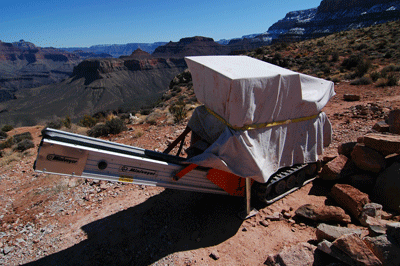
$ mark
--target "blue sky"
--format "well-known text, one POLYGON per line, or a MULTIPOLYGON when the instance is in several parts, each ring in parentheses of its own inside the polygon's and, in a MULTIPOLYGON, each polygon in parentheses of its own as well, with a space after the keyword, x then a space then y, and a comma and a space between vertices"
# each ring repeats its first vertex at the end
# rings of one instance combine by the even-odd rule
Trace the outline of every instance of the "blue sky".
POLYGON ((210 37, 215 40, 236 38, 249 34, 265 32, 274 23, 285 16, 287 12, 315 7, 319 6, 321 0, 306 0, 302 1, 288 0, 275 1, 269 0, 256 0, 252 1, 238 0, 205 0, 201 1, 187 0, 164 1, 158 0, 138 0, 134 1, 118 0, 70 0, 66 1, 56 0, 46 0, 28 1, 14 0, 12 1, 3 1, 0 8, 1 12, 0 23, 0 40, 4 42, 13 42, 22 39, 43 47, 86 47, 97 44, 149 43, 160 41, 178 41, 183 37, 201 36, 210 37))

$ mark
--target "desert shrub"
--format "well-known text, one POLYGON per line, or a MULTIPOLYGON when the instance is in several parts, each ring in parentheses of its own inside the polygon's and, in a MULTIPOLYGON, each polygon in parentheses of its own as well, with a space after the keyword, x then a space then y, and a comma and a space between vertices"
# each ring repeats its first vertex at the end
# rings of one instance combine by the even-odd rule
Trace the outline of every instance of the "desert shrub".
POLYGON ((320 47, 325 45, 325 44, 324 40, 320 40, 317 42, 317 46, 321 46, 320 47))
POLYGON ((85 114, 83 118, 83 119, 80 120, 80 124, 85 127, 90 128, 96 125, 97 121, 97 119, 93 117, 86 114, 85 114))
POLYGON ((187 115, 187 112, 185 108, 185 103, 181 101, 175 103, 169 107, 169 111, 174 117, 175 124, 185 119, 187 115))
POLYGON ((331 61, 333 62, 337 62, 339 59, 339 53, 337 52, 333 52, 331 56, 331 61))
POLYGON ((14 144, 13 139, 14 138, 10 137, 1 143, 0 144, 0 150, 7 148, 11 148, 13 144, 14 144))
POLYGON ((356 47, 357 50, 362 50, 368 48, 368 45, 364 43, 361 44, 356 47))
POLYGON ((25 139, 21 141, 16 144, 13 149, 14 151, 18 151, 22 152, 26 150, 34 147, 34 144, 32 140, 28 139, 25 139))
POLYGON ((110 128, 110 133, 113 134, 118 134, 123 131, 127 129, 125 125, 124 121, 117 117, 115 117, 108 121, 104 124, 110 128))
POLYGON ((9 136, 8 135, 6 132, 2 131, 0 131, 0 139, 5 139, 9 136))
POLYGON ((157 124, 157 120, 155 116, 150 116, 148 117, 147 117, 145 121, 147 121, 145 122, 151 125, 155 125, 157 124))
POLYGON ((334 79, 333 77, 331 81, 335 83, 336 84, 340 82, 340 79, 338 77, 334 77, 334 79))
POLYGON ((94 126, 94 127, 87 131, 88 136, 94 137, 107 136, 109 133, 110 132, 108 127, 104 124, 98 124, 94 126))
POLYGON ((1 129, 1 131, 7 132, 12 130, 13 128, 13 126, 11 125, 4 125, 1 129))
POLYGON ((134 131, 134 135, 133 133, 132 138, 140 138, 144 133, 141 129, 137 129, 134 131))
POLYGON ((66 116, 64 120, 61 121, 64 126, 65 127, 69 129, 71 128, 71 120, 69 116, 66 116))
POLYGON ((365 75, 368 71, 371 68, 372 64, 369 60, 360 60, 356 66, 356 75, 359 77, 361 77, 365 75))
POLYGON ((387 86, 396 86, 398 83, 398 79, 397 77, 393 75, 389 75, 386 85, 387 86))
POLYGON ((364 76, 360 78, 351 82, 350 85, 368 85, 373 83, 371 78, 367 76, 364 76))
POLYGON ((376 82, 381 76, 382 75, 378 72, 375 71, 371 73, 370 76, 373 82, 376 82))
POLYGON ((379 78, 376 82, 376 86, 379 87, 384 87, 386 86, 387 80, 384 78, 379 78))
POLYGON ((62 121, 60 120, 56 121, 52 121, 47 123, 46 126, 46 127, 54 129, 60 129, 62 126, 62 121))
POLYGON ((123 121, 117 117, 108 121, 107 120, 105 124, 99 124, 95 126, 87 132, 88 136, 95 137, 106 136, 109 134, 117 134, 127 129, 123 121))
POLYGON ((23 132, 25 133, 18 134, 13 136, 13 143, 18 143, 26 139, 28 140, 32 140, 33 139, 31 133, 29 132, 23 132))
POLYGON ((352 55, 348 58, 344 59, 341 65, 342 66, 349 70, 357 66, 362 59, 359 55, 352 55))

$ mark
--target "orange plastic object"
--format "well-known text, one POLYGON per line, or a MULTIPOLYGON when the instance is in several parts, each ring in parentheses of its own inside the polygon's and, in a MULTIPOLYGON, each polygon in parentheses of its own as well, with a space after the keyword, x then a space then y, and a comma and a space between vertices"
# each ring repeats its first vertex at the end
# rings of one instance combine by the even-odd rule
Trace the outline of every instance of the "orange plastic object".
POLYGON ((191 171, 197 167, 199 165, 194 164, 190 164, 190 165, 186 167, 176 174, 175 173, 175 178, 173 179, 178 180, 191 171))
POLYGON ((246 179, 236 175, 220 170, 214 169, 210 169, 208 173, 207 178, 215 184, 231 195, 236 196, 245 196, 245 181, 246 179))

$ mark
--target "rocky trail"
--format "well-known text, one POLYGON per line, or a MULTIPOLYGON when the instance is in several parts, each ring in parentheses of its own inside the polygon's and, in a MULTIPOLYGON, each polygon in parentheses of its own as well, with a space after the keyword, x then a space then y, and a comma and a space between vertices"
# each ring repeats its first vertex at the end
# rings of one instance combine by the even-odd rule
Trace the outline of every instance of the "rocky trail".
MULTIPOLYGON (((268 206, 253 203, 260 213, 244 222, 236 215, 245 207, 243 198, 171 190, 160 188, 82 179, 35 173, 32 168, 36 155, 36 147, 21 153, 4 150, 0 163, 0 264, 7 265, 265 265, 395 265, 399 247, 395 240, 399 240, 399 227, 394 223, 400 220, 399 213, 379 204, 371 203, 367 193, 345 183, 343 179, 331 180, 339 177, 345 163, 336 162, 339 148, 343 151, 343 143, 354 142, 365 135, 392 110, 400 107, 400 98, 397 94, 398 86, 393 87, 377 88, 372 85, 360 86, 351 86, 344 82, 335 87, 337 94, 324 109, 333 124, 333 142, 320 159, 328 163, 329 169, 323 168, 319 178, 292 194, 268 206), (361 98, 355 101, 344 100, 344 95, 350 93, 361 98), (345 207, 356 205, 357 214, 345 207), (387 249, 379 249, 377 242, 385 244, 387 249), (344 198, 351 198, 346 203, 340 201, 344 198), (330 169, 330 178, 325 174, 330 169), (367 254, 363 258, 358 254, 367 254)), ((148 149, 161 150, 184 130, 185 124, 172 126, 159 121, 155 124, 128 124, 129 130, 105 139, 148 149)), ((29 131, 36 146, 40 143, 41 126, 12 129, 8 134, 13 135, 29 131)))

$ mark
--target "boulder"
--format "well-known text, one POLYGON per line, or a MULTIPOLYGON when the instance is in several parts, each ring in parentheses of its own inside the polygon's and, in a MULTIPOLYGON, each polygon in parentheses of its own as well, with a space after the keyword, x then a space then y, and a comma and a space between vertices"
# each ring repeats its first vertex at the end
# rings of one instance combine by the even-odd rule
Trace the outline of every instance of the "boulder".
POLYGON ((344 94, 343 97, 344 100, 347 101, 359 101, 360 99, 360 95, 350 94, 344 94))
POLYGON ((381 227, 383 231, 384 230, 386 229, 386 225, 391 222, 389 222, 389 221, 377 218, 372 217, 367 215, 361 215, 359 218, 360 223, 365 226, 372 227, 370 226, 374 226, 381 227))
POLYGON ((369 232, 369 236, 373 237, 381 235, 386 235, 386 224, 385 226, 375 225, 370 225, 368 226, 369 232))
POLYGON ((345 143, 341 143, 338 147, 338 154, 341 154, 349 158, 351 157, 351 151, 352 153, 354 146, 358 143, 356 142, 349 142, 345 143))
POLYGON ((389 132, 389 125, 384 121, 380 121, 376 123, 372 128, 372 129, 382 133, 385 132, 389 132))
POLYGON ((316 247, 308 243, 299 243, 299 244, 284 248, 280 253, 276 255, 274 259, 276 264, 280 265, 285 266, 313 265, 314 261, 314 253, 316 249, 316 247))
POLYGON ((381 205, 377 203, 366 203, 363 208, 361 216, 362 215, 367 215, 376 218, 380 219, 382 214, 382 205, 381 205))
POLYGON ((349 177, 349 184, 363 192, 369 194, 372 192, 374 186, 376 181, 376 177, 373 176, 373 175, 365 173, 360 173, 362 174, 356 174, 349 177))
POLYGON ((385 234, 382 235, 374 237, 370 237, 368 236, 363 238, 364 243, 368 246, 379 260, 384 264, 382 265, 392 266, 396 266, 400 265, 400 248, 392 243, 385 234))
POLYGON ((316 232, 317 239, 319 242, 325 239, 329 241, 333 241, 342 236, 348 234, 355 233, 359 236, 361 236, 362 232, 362 230, 358 229, 350 229, 352 228, 334 226, 322 223, 318 225, 316 232))
POLYGON ((343 252, 337 248, 332 245, 332 243, 326 240, 324 240, 318 244, 317 249, 329 255, 338 260, 343 262, 347 265, 356 266, 357 264, 353 262, 353 260, 343 252))
POLYGON ((389 134, 375 133, 369 133, 365 135, 364 136, 364 142, 365 146, 373 149, 385 156, 395 153, 400 153, 400 135, 389 134))
POLYGON ((382 172, 378 177, 375 185, 373 190, 372 197, 374 201, 380 203, 386 208, 399 212, 400 210, 400 163, 395 162, 389 167, 382 172))
POLYGON ((362 192, 348 184, 336 184, 331 188, 330 196, 342 207, 350 213, 353 217, 358 218, 363 210, 364 205, 370 202, 368 194, 362 192))
POLYGON ((396 243, 400 245, 400 223, 398 222, 394 222, 396 223, 391 223, 387 224, 387 233, 388 237, 392 238, 396 243))
POLYGON ((378 173, 384 168, 386 163, 385 162, 384 156, 375 150, 365 146, 361 144, 357 144, 354 148, 351 154, 351 157, 356 166, 363 170, 378 173))
POLYGON ((340 250, 348 256, 354 262, 358 265, 383 265, 382 263, 357 234, 347 234, 335 240, 332 245, 340 250))
POLYGON ((345 212, 342 208, 334 206, 318 206, 310 204, 305 205, 301 206, 295 211, 296 215, 315 221, 327 222, 331 222, 350 223, 351 221, 351 217, 345 213, 345 212))
POLYGON ((392 133, 396 134, 400 134, 400 109, 396 109, 391 111, 390 111, 388 115, 388 119, 387 123, 389 124, 389 132, 392 133))
POLYGON ((348 176, 358 171, 357 170, 356 166, 344 155, 340 155, 336 157, 336 158, 324 165, 320 174, 320 178, 324 180, 337 180, 348 176))

